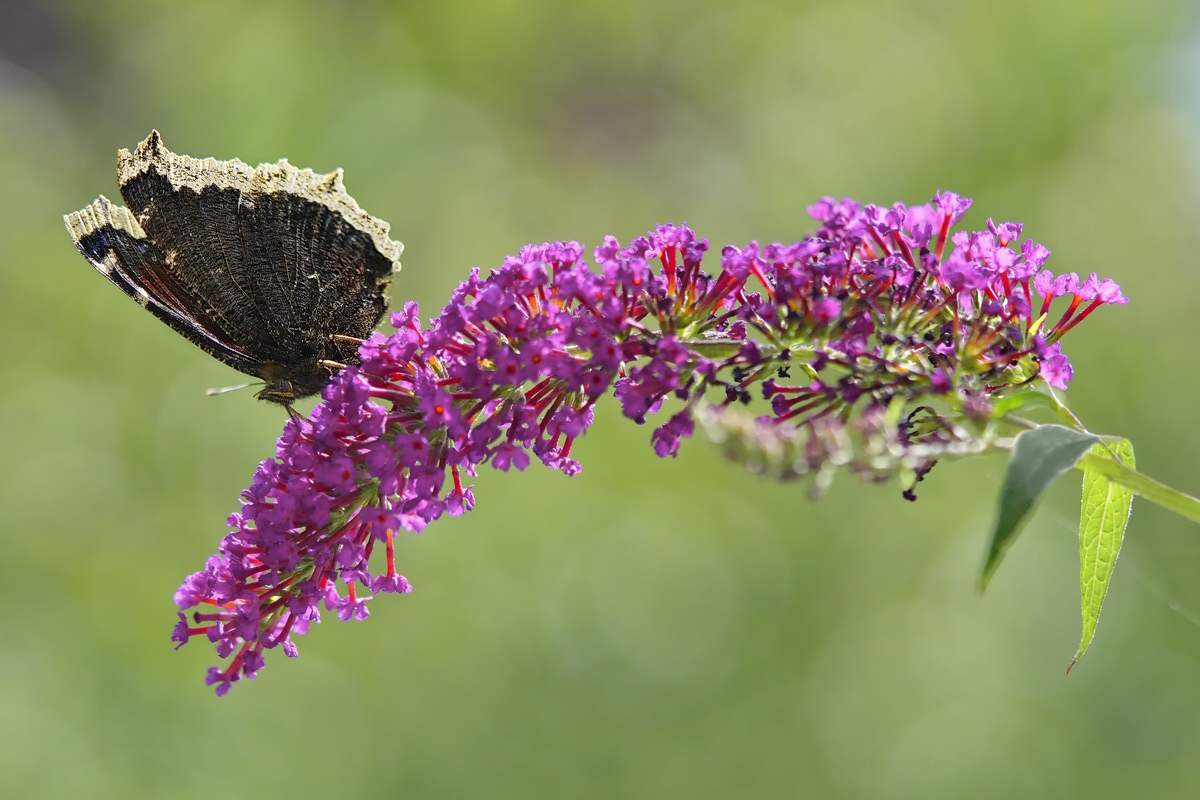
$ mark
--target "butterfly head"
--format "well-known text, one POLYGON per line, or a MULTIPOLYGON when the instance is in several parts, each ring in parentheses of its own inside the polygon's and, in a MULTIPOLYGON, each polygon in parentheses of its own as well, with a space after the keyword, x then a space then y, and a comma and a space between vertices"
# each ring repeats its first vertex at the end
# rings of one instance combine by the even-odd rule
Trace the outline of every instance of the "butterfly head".
POLYGON ((318 364, 314 358, 301 363, 289 365, 283 365, 273 362, 266 362, 262 365, 261 374, 265 384, 256 394, 256 398, 288 407, 296 400, 316 394, 321 391, 329 380, 329 372, 318 364))

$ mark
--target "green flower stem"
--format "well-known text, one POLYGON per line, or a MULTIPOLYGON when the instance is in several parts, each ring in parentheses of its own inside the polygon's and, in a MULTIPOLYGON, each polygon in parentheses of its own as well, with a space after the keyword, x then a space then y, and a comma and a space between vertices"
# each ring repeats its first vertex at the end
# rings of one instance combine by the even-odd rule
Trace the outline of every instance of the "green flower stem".
MULTIPOLYGON (((1112 481, 1123 486, 1150 501, 1195 522, 1200 523, 1200 499, 1170 487, 1123 464, 1114 457, 1097 455, 1088 453, 1075 466, 1081 470, 1090 468, 1112 481)), ((1081 421, 1060 399, 1051 388, 1047 396, 1052 400, 1057 416, 1068 426, 1080 431, 1087 430, 1081 421)), ((1007 421, 1026 428, 1037 424, 1010 416, 1007 421)))
POLYGON ((1140 496, 1152 502, 1200 524, 1200 499, 1181 492, 1122 464, 1114 458, 1088 453, 1075 465, 1080 469, 1090 468, 1112 481, 1128 488, 1140 496))

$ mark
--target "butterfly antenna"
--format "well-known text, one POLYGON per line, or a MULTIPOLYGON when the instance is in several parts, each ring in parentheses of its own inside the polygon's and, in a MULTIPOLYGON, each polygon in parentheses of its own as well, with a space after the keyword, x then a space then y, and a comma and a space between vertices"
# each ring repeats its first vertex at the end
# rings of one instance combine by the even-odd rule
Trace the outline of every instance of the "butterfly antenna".
POLYGON ((366 340, 359 338, 341 334, 331 334, 330 339, 337 341, 341 341, 358 345, 361 345, 366 340))
POLYGON ((251 383, 242 384, 216 388, 208 388, 205 393, 208 396, 216 396, 244 389, 257 384, 251 383))

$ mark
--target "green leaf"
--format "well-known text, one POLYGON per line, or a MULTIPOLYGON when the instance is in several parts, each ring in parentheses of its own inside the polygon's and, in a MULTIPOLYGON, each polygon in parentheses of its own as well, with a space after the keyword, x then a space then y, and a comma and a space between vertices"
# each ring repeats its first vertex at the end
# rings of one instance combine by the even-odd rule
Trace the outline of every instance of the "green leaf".
MULTIPOLYGON (((1077 652, 1068 666, 1068 673, 1086 651, 1095 633, 1100 613, 1120 550, 1130 514, 1133 495, 1131 490, 1112 481, 1085 465, 1084 469, 1080 532, 1080 579, 1082 622, 1082 638, 1077 652)), ((1114 451, 1121 462, 1132 469, 1136 467, 1132 444, 1127 440, 1122 440, 1111 449, 1103 445, 1096 445, 1090 449, 1094 455, 1112 459, 1114 451)))
POLYGON ((1058 425, 1047 424, 1028 430, 1017 436, 1011 454, 1000 499, 997 518, 979 581, 981 591, 986 587, 1004 554, 1012 544, 1042 492, 1061 475, 1075 466, 1092 446, 1100 442, 1099 436, 1058 425))
POLYGON ((1003 396, 993 402, 991 414, 993 419, 997 419, 1024 407, 1029 405, 1042 406, 1049 409, 1057 408, 1055 399, 1040 388, 1029 387, 1014 391, 1003 396))

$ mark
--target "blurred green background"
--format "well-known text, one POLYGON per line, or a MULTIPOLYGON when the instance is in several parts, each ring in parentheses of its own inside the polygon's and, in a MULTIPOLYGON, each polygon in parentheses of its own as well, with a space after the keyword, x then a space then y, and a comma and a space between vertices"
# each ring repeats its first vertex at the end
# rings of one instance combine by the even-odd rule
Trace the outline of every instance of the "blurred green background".
POLYGON ((175 152, 344 170, 348 190, 407 245, 392 301, 414 298, 432 316, 472 264, 489 268, 527 241, 635 236, 660 221, 688 221, 714 244, 796 239, 809 228, 804 206, 824 194, 916 203, 945 187, 977 198, 967 222, 1014 219, 1055 252, 1049 266, 1116 277, 1133 303, 1097 314, 1065 341, 1077 373, 1068 399, 1092 429, 1131 437, 1143 469, 1184 489, 1199 490, 1196 364, 1200 185, 1200 27, 1187 2, 895 2, 724 4, 508 0, 485 3, 3 3, 0 7, 0 331, 0 415, 8 457, 0 466, 0 795, 7 797, 647 797, 1018 798, 1200 797, 1200 529, 1138 503, 1096 642, 1069 679, 1062 675, 1078 639, 1077 483, 1056 486, 984 597, 973 590, 1003 464, 1001 459, 940 465, 910 505, 895 486, 865 487, 844 477, 822 502, 744 474, 699 439, 665 462, 609 402, 577 449, 582 475, 482 473, 475 512, 400 543, 399 560, 417 592, 375 601, 368 623, 327 622, 300 639, 301 659, 270 658, 266 671, 219 701, 201 682, 213 651, 202 641, 172 652, 173 589, 212 552, 258 460, 270 454, 284 414, 244 392, 210 399, 202 390, 241 378, 170 331, 96 274, 73 249, 60 217, 103 194, 116 198, 115 155, 157 127, 175 152))

